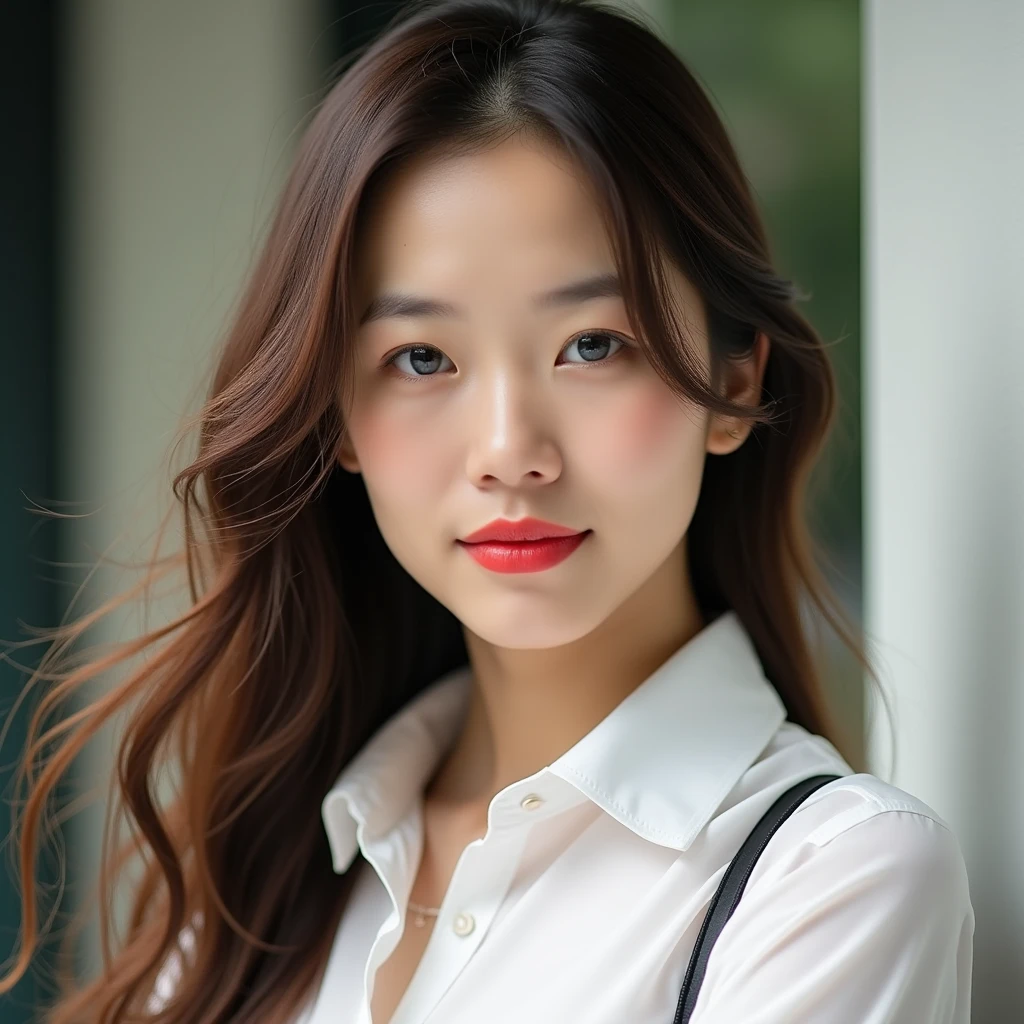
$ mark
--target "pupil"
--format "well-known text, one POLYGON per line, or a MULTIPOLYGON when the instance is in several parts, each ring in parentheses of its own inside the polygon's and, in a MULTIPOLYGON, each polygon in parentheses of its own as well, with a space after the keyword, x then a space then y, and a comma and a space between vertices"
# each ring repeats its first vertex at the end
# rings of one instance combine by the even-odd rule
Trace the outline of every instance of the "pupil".
MULTIPOLYGON (((435 352, 437 351, 426 347, 420 347, 410 350, 410 363, 419 373, 424 368, 417 366, 417 362, 423 361, 437 363, 436 355, 433 359, 427 357, 421 356, 420 353, 426 353, 435 352)), ((436 365, 430 369, 436 369, 436 365)), ((425 372, 431 372, 430 370, 425 372)))
POLYGON ((603 347, 607 348, 607 341, 602 339, 600 335, 585 335, 579 340, 578 345, 579 350, 584 359, 588 361, 593 361, 601 355, 600 351, 595 354, 593 359, 588 356, 587 351, 588 345, 597 344, 598 351, 603 347))

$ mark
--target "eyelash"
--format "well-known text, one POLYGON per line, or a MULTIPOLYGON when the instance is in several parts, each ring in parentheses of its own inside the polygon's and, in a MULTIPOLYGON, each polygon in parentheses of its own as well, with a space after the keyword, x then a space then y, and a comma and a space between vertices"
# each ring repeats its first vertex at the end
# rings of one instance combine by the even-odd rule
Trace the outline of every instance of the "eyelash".
MULTIPOLYGON (((563 350, 585 337, 594 336, 606 337, 619 342, 620 348, 611 353, 607 358, 601 360, 576 362, 569 365, 589 367, 594 367, 606 365, 614 360, 618 354, 631 346, 623 338, 609 331, 588 330, 579 333, 571 338, 563 350)), ((391 367, 403 380, 417 381, 428 380, 442 375, 440 371, 431 374, 411 375, 396 369, 393 364, 399 357, 408 352, 418 350, 434 351, 444 355, 442 351, 434 346, 422 344, 415 344, 406 346, 396 351, 381 364, 383 368, 391 367)))

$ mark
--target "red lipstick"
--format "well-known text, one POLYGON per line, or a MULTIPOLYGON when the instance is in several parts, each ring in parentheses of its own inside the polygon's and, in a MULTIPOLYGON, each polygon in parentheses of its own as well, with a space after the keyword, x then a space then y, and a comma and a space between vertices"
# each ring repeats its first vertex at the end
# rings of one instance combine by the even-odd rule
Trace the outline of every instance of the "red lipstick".
POLYGON ((577 549, 591 530, 579 531, 553 523, 529 517, 514 521, 498 519, 457 541, 480 565, 493 571, 505 573, 535 572, 549 568, 561 562, 577 549))

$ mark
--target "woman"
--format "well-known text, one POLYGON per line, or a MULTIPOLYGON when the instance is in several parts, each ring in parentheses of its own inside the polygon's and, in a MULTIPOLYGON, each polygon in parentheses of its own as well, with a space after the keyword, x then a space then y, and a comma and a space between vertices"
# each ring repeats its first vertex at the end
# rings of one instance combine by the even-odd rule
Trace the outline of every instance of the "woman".
MULTIPOLYGON (((824 710, 816 655, 806 637, 801 605, 809 600, 871 671, 852 629, 819 575, 803 514, 805 483, 835 415, 834 382, 822 343, 771 266, 764 230, 733 149, 711 104, 676 56, 630 13, 582 0, 448 0, 411 7, 345 71, 309 126, 274 223, 224 346, 200 420, 198 456, 173 482, 186 519, 183 560, 153 565, 153 579, 185 566, 192 605, 176 622, 66 676, 40 713, 103 669, 159 644, 121 686, 83 711, 33 787, 20 842, 27 885, 45 797, 87 738, 121 709, 131 711, 118 756, 118 790, 136 839, 104 864, 103 897, 134 852, 143 855, 127 936, 99 979, 65 993, 49 1020, 205 1022, 565 1022, 655 1024, 677 1019, 680 984, 714 891, 745 837, 781 793, 808 776, 839 775, 807 798, 772 837, 714 948, 691 1020, 698 1024, 812 1022, 967 1022, 974 919, 960 847, 940 818, 920 800, 850 766, 824 710), (165 808, 153 788, 173 753, 181 783, 165 808)), ((37 723, 32 757, 61 735, 37 723)), ((27 947, 37 939, 35 910, 25 899, 27 947)))

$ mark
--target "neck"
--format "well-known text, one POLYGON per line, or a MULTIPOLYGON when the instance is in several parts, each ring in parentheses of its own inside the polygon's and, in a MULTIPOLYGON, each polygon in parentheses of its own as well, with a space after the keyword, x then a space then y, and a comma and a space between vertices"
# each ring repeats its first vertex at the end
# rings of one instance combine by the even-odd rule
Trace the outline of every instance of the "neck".
POLYGON ((647 582, 592 632, 567 645, 545 649, 513 649, 496 647, 464 627, 472 674, 471 695, 461 730, 427 787, 424 800, 439 812, 476 814, 484 820, 492 796, 509 785, 541 770, 577 743, 705 624, 692 591, 683 540, 647 582))

